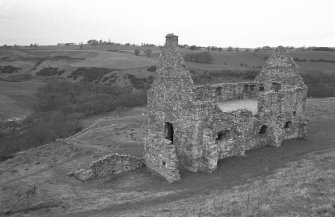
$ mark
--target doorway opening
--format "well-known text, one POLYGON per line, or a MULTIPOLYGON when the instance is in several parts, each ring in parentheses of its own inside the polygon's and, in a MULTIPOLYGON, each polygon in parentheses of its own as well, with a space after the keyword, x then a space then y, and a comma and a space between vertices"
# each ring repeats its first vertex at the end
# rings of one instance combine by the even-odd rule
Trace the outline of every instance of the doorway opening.
POLYGON ((167 139, 172 142, 170 143, 173 144, 173 135, 174 137, 173 125, 170 123, 169 122, 165 122, 164 132, 165 134, 165 139, 167 139))

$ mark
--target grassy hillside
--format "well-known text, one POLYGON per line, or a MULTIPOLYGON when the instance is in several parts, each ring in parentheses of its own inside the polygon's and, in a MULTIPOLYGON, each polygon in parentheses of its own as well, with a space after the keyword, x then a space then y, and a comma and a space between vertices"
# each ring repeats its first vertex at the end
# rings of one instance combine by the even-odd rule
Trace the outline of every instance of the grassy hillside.
POLYGON ((30 103, 37 88, 42 86, 44 83, 34 80, 27 81, 21 82, 8 82, 0 80, 0 121, 10 120, 12 119, 17 120, 21 120, 25 117, 30 113, 30 103))
MULTIPOLYGON (((64 80, 72 82, 77 82, 81 81, 106 84, 123 88, 130 92, 149 88, 154 78, 155 70, 153 66, 157 63, 160 52, 159 48, 149 48, 154 50, 150 57, 146 57, 143 53, 146 48, 140 48, 142 53, 138 56, 134 55, 133 52, 137 47, 103 46, 85 46, 82 50, 77 46, 45 46, 38 49, 22 49, 18 50, 10 49, 0 49, 0 80, 2 80, 2 90, 0 94, 3 106, 6 99, 10 103, 14 113, 8 112, 8 106, 4 106, 0 107, 0 120, 21 113, 26 113, 25 108, 20 107, 21 100, 26 101, 26 94, 11 94, 9 97, 4 90, 12 84, 5 85, 6 81, 10 83, 23 81, 26 82, 38 79, 41 83, 37 87, 44 83, 55 80, 64 80), (13 99, 16 103, 14 107, 13 103, 13 99)), ((191 62, 185 62, 189 69, 196 84, 206 83, 234 82, 241 81, 252 80, 261 69, 270 53, 259 53, 240 51, 242 52, 210 52, 214 59, 213 63, 208 64, 191 62)), ((300 71, 306 82, 309 87, 309 95, 317 97, 335 96, 335 52, 309 51, 291 53, 300 67, 300 71)), ((18 90, 28 88, 27 92, 31 93, 30 89, 25 85, 17 84, 18 90)), ((191 50, 182 49, 182 53, 196 52, 191 50)))
POLYGON ((99 120, 90 128, 70 138, 18 153, 12 158, 0 163, 0 215, 9 216, 76 216, 80 217, 129 216, 161 216, 165 217, 198 216, 204 217, 225 216, 276 217, 280 216, 293 217, 330 217, 335 215, 335 149, 334 145, 335 137, 333 133, 335 128, 335 98, 308 99, 307 108, 307 116, 310 120, 308 127, 309 140, 288 140, 280 147, 264 147, 247 152, 245 157, 238 157, 221 160, 216 171, 211 174, 183 172, 181 181, 171 184, 144 168, 104 179, 83 183, 67 175, 71 171, 81 168, 87 168, 91 162, 109 153, 116 152, 143 155, 143 133, 147 127, 146 117, 140 114, 124 117, 113 116, 99 120))
MULTIPOLYGON (((0 50, 0 120, 22 119, 32 111, 29 106, 35 97, 34 115, 15 127, 17 131, 7 133, 0 142, 0 155, 8 153, 14 156, 3 156, 4 162, 0 163, 0 215, 53 216, 100 216, 120 215, 125 216, 329 216, 335 215, 334 190, 334 172, 335 154, 333 145, 335 140, 333 132, 335 128, 334 98, 316 99, 308 99, 307 108, 307 116, 311 121, 309 127, 310 141, 296 140, 287 141, 279 148, 265 147, 261 149, 248 152, 245 158, 226 159, 219 162, 218 170, 212 174, 182 173, 183 180, 172 186, 143 169, 96 183, 83 183, 68 177, 67 173, 75 169, 87 167, 91 161, 111 152, 129 153, 142 156, 143 152, 143 135, 146 131, 146 110, 141 108, 131 117, 118 117, 129 107, 145 104, 146 95, 144 89, 148 89, 154 77, 159 50, 155 49, 152 57, 136 56, 124 48, 120 51, 109 51, 103 47, 88 47, 83 50, 60 47, 47 50, 0 50), (99 121, 92 127, 65 140, 59 140, 48 145, 43 144, 68 136, 80 130, 82 126, 79 122, 84 118, 88 121, 96 115, 102 115, 107 112, 114 116, 99 121), (15 152, 42 145, 42 146, 19 153, 15 152)), ((211 52, 214 58, 213 64, 186 62, 196 84, 252 80, 260 70, 269 54, 265 53, 239 52, 211 52)), ((313 96, 335 96, 334 52, 293 52, 292 54, 301 68, 301 73, 313 96)))
MULTIPOLYGON (((122 70, 128 70, 137 71, 156 64, 158 60, 159 52, 158 48, 153 48, 155 49, 151 57, 144 56, 143 53, 139 56, 133 55, 131 50, 128 52, 122 49, 110 51, 102 50, 63 50, 59 49, 55 50, 10 50, 0 49, 0 57, 1 61, 0 66, 10 65, 19 69, 17 72, 12 74, 28 73, 34 76, 41 70, 45 68, 57 68, 64 71, 63 77, 69 76, 71 72, 79 68, 107 68, 115 71, 122 70)), ((271 54, 267 53, 241 52, 210 52, 214 59, 213 63, 209 64, 186 62, 188 69, 198 71, 224 71, 222 70, 239 71, 254 70, 259 71, 264 64, 266 59, 271 54)), ((301 73, 334 73, 335 67, 335 52, 308 51, 291 53, 296 60, 301 69, 301 73)), ((182 53, 189 53, 189 50, 182 49, 182 53)), ((5 77, 4 73, 0 73, 0 77, 5 77)))
POLYGON ((84 81, 89 82, 109 84, 123 88, 129 91, 127 92, 137 91, 147 87, 152 82, 154 72, 146 70, 157 62, 154 59, 143 56, 135 56, 133 53, 125 52, 102 51, 72 50, 12 50, 0 49, 0 80, 1 84, 0 89, 0 121, 18 118, 25 116, 29 113, 29 108, 26 103, 34 93, 36 89, 45 83, 56 80, 64 80, 72 82, 84 81))
POLYGON ((22 50, 18 51, 12 50, 0 50, 1 66, 10 65, 21 68, 19 72, 24 73, 31 73, 33 74, 43 68, 50 67, 56 67, 62 69, 70 70, 74 68, 83 67, 92 67, 105 68, 118 69, 139 68, 153 65, 156 61, 142 56, 136 56, 133 54, 126 52, 100 51, 92 51, 70 50, 65 51, 59 50, 22 50))

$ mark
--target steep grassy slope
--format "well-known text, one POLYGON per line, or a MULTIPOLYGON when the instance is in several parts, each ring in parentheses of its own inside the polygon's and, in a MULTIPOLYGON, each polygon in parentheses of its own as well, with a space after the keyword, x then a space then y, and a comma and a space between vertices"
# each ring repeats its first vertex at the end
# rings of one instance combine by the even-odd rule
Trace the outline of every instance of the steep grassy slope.
POLYGON ((27 116, 30 112, 30 103, 37 88, 44 84, 40 82, 35 80, 26 81, 22 82, 8 82, 0 80, 0 121, 13 120, 21 120, 27 116))

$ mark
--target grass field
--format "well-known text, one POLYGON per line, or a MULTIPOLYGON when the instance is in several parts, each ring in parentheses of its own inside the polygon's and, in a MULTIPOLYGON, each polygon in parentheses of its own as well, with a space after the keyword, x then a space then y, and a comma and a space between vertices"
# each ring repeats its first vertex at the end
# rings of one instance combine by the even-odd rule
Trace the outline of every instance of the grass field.
MULTIPOLYGON (((1 65, 11 64, 15 66, 21 66, 25 64, 35 64, 39 63, 40 67, 52 66, 61 68, 72 67, 97 67, 119 69, 139 68, 156 64, 160 52, 158 48, 150 48, 155 50, 150 58, 146 57, 142 54, 137 56, 128 52, 121 52, 133 48, 119 47, 115 47, 113 51, 107 51, 109 47, 100 49, 95 46, 85 50, 71 50, 71 47, 49 47, 58 49, 42 50, 8 50, 0 49, 0 59, 3 59, 1 65)), ((221 70, 239 70, 249 68, 258 68, 264 65, 266 59, 271 53, 263 53, 245 52, 242 51, 238 52, 210 52, 214 59, 213 64, 204 64, 200 63, 186 62, 187 66, 191 69, 206 70, 210 71, 221 70)), ((335 61, 335 52, 309 51, 295 51, 290 54, 295 58, 306 60, 306 62, 297 62, 301 68, 302 73, 315 70, 322 71, 329 73, 333 73, 335 63, 317 62, 311 62, 308 60, 317 60, 321 59, 335 61)), ((189 50, 182 49, 182 53, 193 52, 189 50)), ((30 72, 27 69, 22 72, 30 72)))
POLYGON ((98 51, 100 50, 89 51, 75 50, 28 50, 14 51, 10 50, 6 51, 0 49, 0 60, 2 57, 1 66, 10 65, 21 68, 20 73, 31 73, 33 74, 43 68, 48 67, 54 67, 62 69, 74 69, 80 67, 92 67, 118 69, 140 68, 148 66, 154 65, 156 61, 152 59, 142 56, 136 56, 130 53, 126 52, 98 51))
MULTIPOLYGON (((266 59, 269 57, 270 53, 264 53, 242 52, 210 52, 214 58, 213 64, 205 64, 201 63, 187 62, 187 66, 191 69, 207 71, 233 70, 259 69, 265 64, 266 59)), ((300 67, 301 74, 302 73, 314 71, 330 73, 335 73, 335 63, 313 62, 307 62, 296 62, 300 67)), ((335 60, 335 52, 301 52, 291 52, 292 57, 295 58, 310 60, 311 59, 316 60, 320 59, 329 60, 335 60)), ((185 50, 184 50, 184 52, 190 52, 185 50)))

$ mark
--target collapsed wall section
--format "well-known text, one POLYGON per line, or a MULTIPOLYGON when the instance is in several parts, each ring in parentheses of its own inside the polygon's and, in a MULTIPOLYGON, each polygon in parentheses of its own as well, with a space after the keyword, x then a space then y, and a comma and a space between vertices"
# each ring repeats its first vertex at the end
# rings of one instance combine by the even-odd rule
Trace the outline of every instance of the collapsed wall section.
POLYGON ((90 164, 89 169, 79 169, 71 172, 67 175, 71 177, 72 176, 81 181, 84 182, 96 179, 104 178, 115 175, 134 170, 144 166, 144 160, 131 155, 121 155, 117 153, 113 153, 105 156, 95 161, 90 164))

